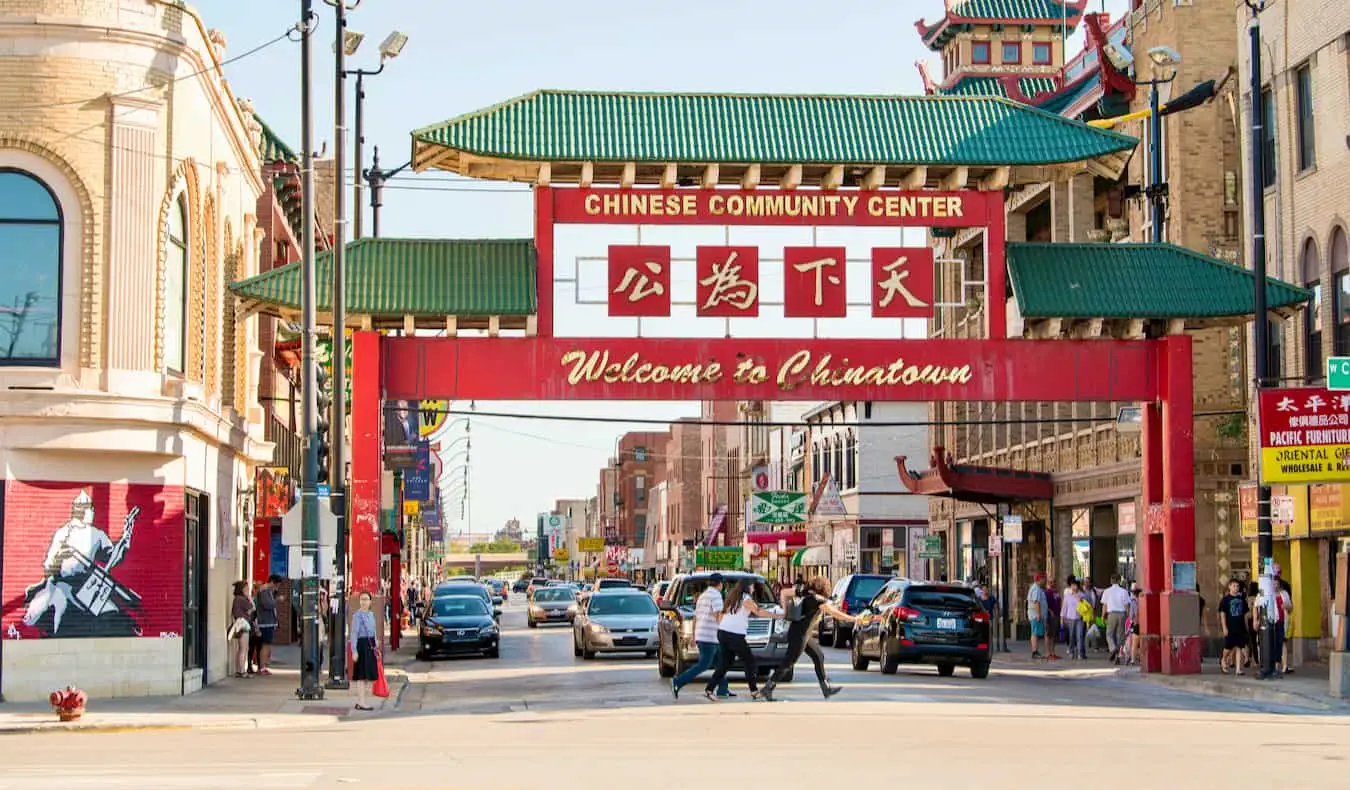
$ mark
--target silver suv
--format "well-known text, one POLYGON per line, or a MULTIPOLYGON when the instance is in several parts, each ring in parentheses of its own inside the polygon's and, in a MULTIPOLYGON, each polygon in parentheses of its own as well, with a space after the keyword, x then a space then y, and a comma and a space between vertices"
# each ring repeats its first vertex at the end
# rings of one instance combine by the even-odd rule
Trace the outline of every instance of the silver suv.
MULTIPOLYGON (((694 612, 697 599, 707 587, 712 571, 678 576, 670 583, 660 605, 662 616, 658 625, 658 668, 661 678, 673 677, 698 662, 698 651, 694 639, 694 612)), ((746 638, 755 657, 759 674, 766 676, 784 662, 787 652, 786 635, 788 622, 778 619, 751 617, 746 638)), ((750 578, 751 594, 760 607, 770 611, 781 611, 764 577, 742 572, 722 572, 724 595, 741 579, 750 578)), ((793 670, 789 669, 784 681, 792 680, 793 670)), ((732 665, 735 672, 741 669, 738 662, 732 665)))

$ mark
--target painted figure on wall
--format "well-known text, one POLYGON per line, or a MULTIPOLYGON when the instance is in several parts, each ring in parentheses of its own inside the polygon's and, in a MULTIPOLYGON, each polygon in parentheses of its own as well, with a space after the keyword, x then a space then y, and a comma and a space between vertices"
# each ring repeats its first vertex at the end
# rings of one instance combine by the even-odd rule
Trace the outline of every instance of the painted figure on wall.
POLYGON ((157 484, 25 481, 11 480, 3 485, 3 607, 0 611, 0 626, 5 639, 148 637, 176 636, 183 630, 185 553, 184 488, 157 484))
POLYGON ((36 628, 46 636, 62 636, 62 626, 79 620, 78 631, 85 636, 139 636, 141 631, 132 613, 140 609, 141 599, 136 592, 119 583, 111 574, 123 561, 131 547, 139 507, 133 507, 126 517, 120 537, 114 542, 104 530, 95 525, 95 509, 88 491, 81 490, 72 504, 70 519, 53 534, 43 567, 44 579, 28 588, 25 597, 27 608, 23 623, 36 628))

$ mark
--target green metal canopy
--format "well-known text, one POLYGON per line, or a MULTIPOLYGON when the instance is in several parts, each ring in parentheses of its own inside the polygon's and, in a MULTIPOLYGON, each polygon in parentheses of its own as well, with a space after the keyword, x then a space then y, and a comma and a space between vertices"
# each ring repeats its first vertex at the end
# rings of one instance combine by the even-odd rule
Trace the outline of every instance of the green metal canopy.
POLYGON ((762 170, 813 167, 823 172, 842 166, 850 178, 853 168, 890 168, 877 185, 904 184, 910 188, 935 185, 953 168, 1026 170, 1026 181, 1047 181, 1047 168, 1086 162, 1108 178, 1118 176, 1138 141, 1131 137, 1095 128, 1003 98, 979 96, 869 96, 735 95, 692 93, 618 93, 541 90, 413 132, 413 156, 416 169, 439 168, 475 177, 515 180, 589 183, 591 179, 651 183, 721 165, 721 178, 745 179, 749 167, 759 179, 762 170), (923 168, 918 178, 908 171, 923 168))
MULTIPOLYGON (((531 239, 474 240, 404 239, 363 239, 347 245, 346 262, 347 310, 355 323, 365 319, 374 327, 404 327, 409 319, 418 327, 446 328, 446 317, 455 316, 458 328, 525 328, 537 311, 536 274, 536 249, 531 239)), ((251 309, 293 320, 300 310, 300 263, 294 262, 232 284, 229 289, 251 309)), ((318 312, 331 312, 332 254, 324 253, 316 257, 318 312)))
MULTIPOLYGON (((1254 275, 1248 270, 1177 245, 1165 244, 1047 243, 1016 243, 1006 246, 1009 278, 1022 318, 1190 319, 1197 320, 1248 317, 1254 313, 1254 275)), ((1293 310, 1312 298, 1309 291, 1269 277, 1265 288, 1269 310, 1293 310)))

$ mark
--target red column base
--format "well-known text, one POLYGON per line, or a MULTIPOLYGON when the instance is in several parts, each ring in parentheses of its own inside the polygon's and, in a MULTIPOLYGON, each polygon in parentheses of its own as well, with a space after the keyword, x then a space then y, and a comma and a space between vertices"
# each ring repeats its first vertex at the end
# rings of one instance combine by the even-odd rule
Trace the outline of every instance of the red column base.
POLYGON ((1200 674, 1203 643, 1202 637, 1195 635, 1166 637, 1168 649, 1162 652, 1162 673, 1169 675, 1200 674))
POLYGON ((1162 658, 1162 637, 1158 635, 1152 635, 1140 634, 1140 661, 1142 673, 1159 673, 1163 671, 1162 658))

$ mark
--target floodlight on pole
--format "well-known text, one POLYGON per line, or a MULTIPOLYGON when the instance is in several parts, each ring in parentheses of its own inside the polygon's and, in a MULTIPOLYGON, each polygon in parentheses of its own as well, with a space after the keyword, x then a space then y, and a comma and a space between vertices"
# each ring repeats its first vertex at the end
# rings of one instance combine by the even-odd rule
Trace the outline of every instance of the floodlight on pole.
POLYGON ((382 61, 394 58, 398 56, 408 41, 408 35, 396 30, 390 33, 381 44, 379 49, 381 60, 382 61))
POLYGON ((1159 68, 1172 68, 1178 65, 1182 62, 1182 56, 1175 50, 1169 47, 1163 46, 1159 46, 1148 50, 1147 55, 1154 65, 1159 68))
POLYGON ((342 47, 343 53, 347 56, 352 56, 356 54, 365 38, 365 34, 355 31, 348 30, 342 33, 342 47))

